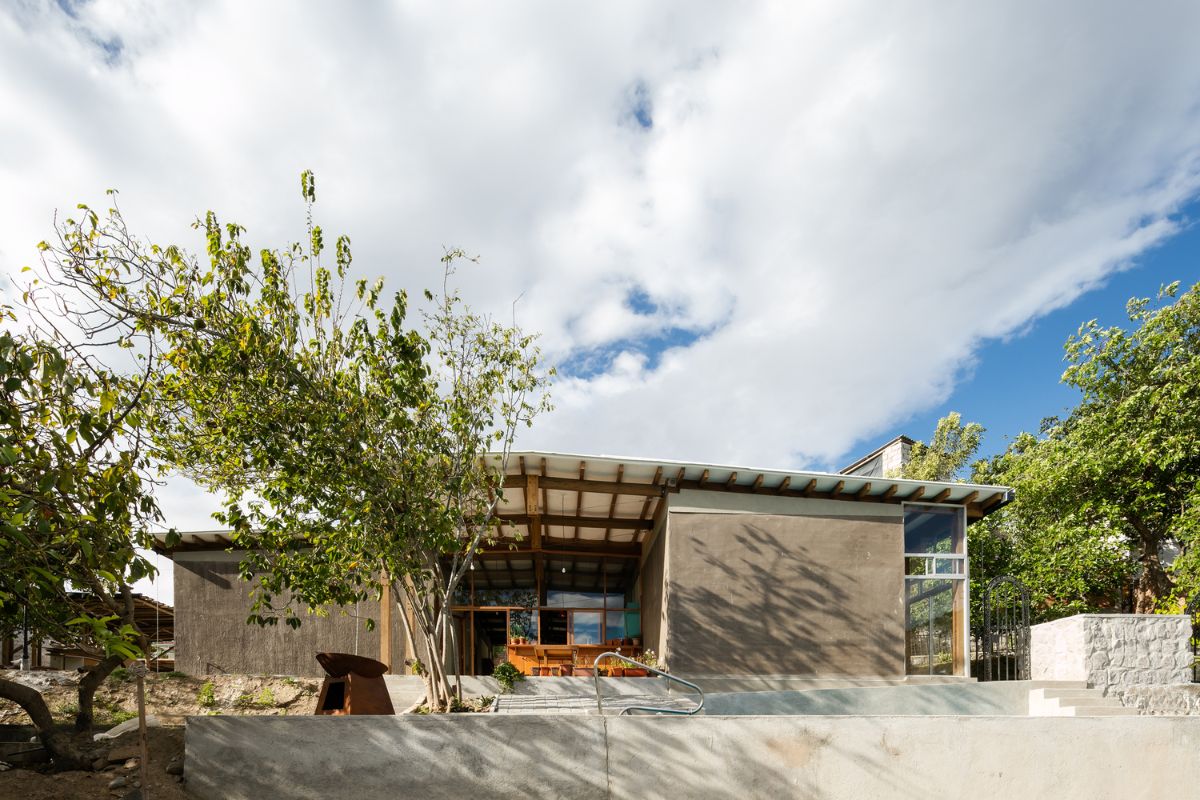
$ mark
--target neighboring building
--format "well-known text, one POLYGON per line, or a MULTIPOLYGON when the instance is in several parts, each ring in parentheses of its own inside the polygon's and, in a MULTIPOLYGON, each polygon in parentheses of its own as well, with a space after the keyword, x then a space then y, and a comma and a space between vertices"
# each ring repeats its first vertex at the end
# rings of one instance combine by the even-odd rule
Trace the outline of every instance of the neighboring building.
POLYGON ((860 477, 897 477, 909 459, 915 441, 905 436, 898 436, 875 450, 862 457, 850 465, 840 470, 841 474, 852 475, 860 477))
MULTIPOLYGON (((24 653, 30 668, 67 670, 84 668, 99 662, 104 656, 99 649, 76 645, 66 645, 50 639, 39 640, 26 635, 22 630, 16 630, 6 637, 0 637, 0 667, 19 667, 24 653)), ((151 646, 150 669, 164 672, 173 670, 174 616, 172 607, 140 593, 134 593, 134 623, 148 638, 151 646)), ((82 593, 73 593, 72 597, 82 603, 82 610, 95 617, 108 616, 111 612, 92 596, 82 593)))
MULTIPOLYGON (((526 670, 588 660, 612 646, 654 649, 676 674, 898 679, 912 675, 966 675, 968 636, 966 525, 1012 500, 1010 488, 843 474, 770 470, 650 460, 530 452, 512 454, 501 507, 501 539, 480 555, 454 606, 462 673, 489 674, 497 661, 510 660, 526 670)), ((177 669, 194 674, 214 671, 318 674, 315 651, 341 651, 380 656, 399 672, 407 649, 395 614, 383 638, 347 615, 305 621, 299 630, 247 626, 249 587, 237 579, 237 555, 220 532, 185 534, 179 547, 162 551, 175 559, 177 669)), ((353 615, 380 619, 378 604, 362 604, 353 615)), ((852 466, 863 465, 901 439, 852 466)))

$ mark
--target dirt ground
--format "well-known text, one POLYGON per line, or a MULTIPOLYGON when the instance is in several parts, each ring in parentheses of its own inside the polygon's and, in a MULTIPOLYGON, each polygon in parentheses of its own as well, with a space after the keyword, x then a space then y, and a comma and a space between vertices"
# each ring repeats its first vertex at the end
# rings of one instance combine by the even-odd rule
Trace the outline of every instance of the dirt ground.
MULTIPOLYGON (((314 712, 320 685, 318 680, 272 676, 220 675, 193 677, 173 673, 152 675, 145 680, 147 714, 158 717, 163 726, 149 728, 149 757, 147 782, 142 796, 148 800, 183 800, 186 787, 165 771, 172 759, 183 755, 184 718, 193 715, 308 715, 314 712)), ((79 800, 124 798, 141 778, 138 768, 124 759, 99 771, 78 771, 51 773, 44 767, 0 770, 0 800, 79 800), (124 776, 124 786, 109 790, 109 783, 124 776)), ((76 672, 40 671, 30 672, 0 671, 1 677, 35 686, 42 694, 58 721, 70 724, 77 709, 76 672)), ((95 693, 96 732, 136 716, 136 681, 119 672, 95 693)), ((0 700, 0 725, 26 725, 31 721, 17 705, 0 700)), ((108 743, 112 752, 125 754, 129 748, 137 749, 136 730, 108 743)))
MULTIPOLYGON (((26 768, 14 768, 0 773, 0 800, 84 800, 121 798, 133 790, 135 781, 140 780, 140 772, 137 766, 126 767, 126 762, 111 765, 102 771, 48 773, 26 768), (109 784, 119 777, 125 777, 125 787, 109 790, 109 784)), ((148 729, 148 745, 149 755, 146 784, 142 795, 145 800, 186 800, 185 786, 177 781, 176 777, 166 772, 166 768, 172 759, 183 754, 183 727, 172 726, 148 729)), ((113 752, 119 753, 139 749, 136 731, 113 740, 113 752)))

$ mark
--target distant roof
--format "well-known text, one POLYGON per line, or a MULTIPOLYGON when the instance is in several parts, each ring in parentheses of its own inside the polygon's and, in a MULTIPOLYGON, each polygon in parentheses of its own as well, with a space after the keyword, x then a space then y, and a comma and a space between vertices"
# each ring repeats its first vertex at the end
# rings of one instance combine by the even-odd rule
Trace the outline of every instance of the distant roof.
MULTIPOLYGON (((503 531, 515 541, 539 541, 545 552, 572 552, 601 545, 606 551, 636 553, 643 538, 651 529, 662 498, 682 490, 894 504, 906 502, 936 503, 965 506, 970 520, 986 516, 1012 500, 1015 492, 1007 487, 962 483, 856 476, 828 473, 613 456, 526 451, 510 453, 504 488, 523 490, 505 492, 497 510, 503 531)), ((165 534, 157 534, 160 552, 227 549, 230 545, 229 531, 186 532, 177 548, 165 548, 165 534)), ((486 456, 495 465, 501 460, 499 453, 486 456)))
POLYGON ((869 461, 882 455, 882 453, 894 444, 899 443, 906 444, 910 446, 916 444, 916 441, 904 435, 900 435, 879 446, 874 450, 861 457, 851 464, 838 471, 842 474, 848 474, 857 470, 869 461))

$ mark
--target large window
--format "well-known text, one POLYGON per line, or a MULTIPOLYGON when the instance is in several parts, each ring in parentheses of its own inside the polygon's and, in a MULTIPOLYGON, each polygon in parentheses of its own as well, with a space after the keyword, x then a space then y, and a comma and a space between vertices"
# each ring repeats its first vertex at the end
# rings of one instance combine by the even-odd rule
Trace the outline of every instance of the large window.
POLYGON ((905 566, 906 673, 921 675, 966 675, 967 562, 964 511, 962 507, 906 505, 904 513, 905 566))

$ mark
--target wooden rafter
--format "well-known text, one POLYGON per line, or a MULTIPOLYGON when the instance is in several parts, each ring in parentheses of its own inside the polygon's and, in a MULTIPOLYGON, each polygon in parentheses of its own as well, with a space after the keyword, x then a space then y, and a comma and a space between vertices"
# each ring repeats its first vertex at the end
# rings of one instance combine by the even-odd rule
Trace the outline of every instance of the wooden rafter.
POLYGON ((840 499, 841 493, 846 481, 839 480, 834 487, 829 493, 832 499, 840 499))
POLYGON ((738 475, 738 471, 732 471, 730 475, 725 484, 726 488, 731 487, 737 484, 738 475))
MULTIPOLYGON (((580 461, 579 470, 579 484, 577 488, 576 501, 576 508, 575 510, 576 516, 581 516, 583 512, 583 507, 582 503, 583 497, 583 485, 585 480, 586 470, 586 461, 580 461)), ((577 525, 574 529, 574 540, 580 539, 580 529, 577 525)))
POLYGON ((929 502, 936 503, 940 503, 947 499, 950 495, 953 489, 947 488, 940 492, 934 497, 929 502))
POLYGON ((791 480, 791 476, 785 476, 780 483, 774 490, 776 494, 782 494, 786 492, 790 486, 791 480))
MULTIPOLYGON (((540 480, 545 489, 605 494, 616 494, 649 497, 660 497, 666 488, 645 483, 631 483, 569 478, 562 478, 550 476, 540 480)), ((504 481, 504 487, 524 487, 525 477, 521 475, 508 475, 504 481)), ((581 475, 584 473, 585 462, 581 462, 581 475)))
POLYGON ((760 489, 766 476, 760 473, 756 477, 751 487, 756 490, 760 489))
POLYGON ((814 477, 814 479, 810 479, 808 483, 802 491, 802 495, 805 497, 812 497, 816 489, 817 481, 814 477))
MULTIPOLYGON (((652 527, 651 521, 634 518, 620 518, 541 514, 540 519, 541 525, 554 526, 594 528, 620 530, 643 530, 652 527)), ((529 525, 531 516, 522 514, 502 514, 498 516, 502 521, 515 525, 529 525)))
POLYGON ((872 482, 867 482, 854 495, 857 500, 861 500, 867 496, 870 492, 872 488, 872 482))
MULTIPOLYGON (((619 495, 614 494, 611 499, 608 515, 610 519, 615 518, 615 513, 619 495)), ((618 465, 616 484, 621 484, 623 481, 625 467, 622 463, 618 465)), ((605 543, 610 541, 612 528, 606 528, 604 538, 605 543)))

